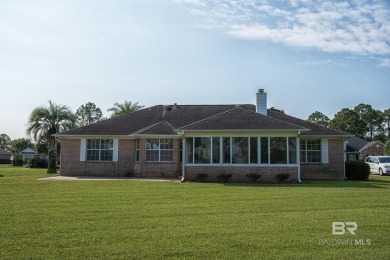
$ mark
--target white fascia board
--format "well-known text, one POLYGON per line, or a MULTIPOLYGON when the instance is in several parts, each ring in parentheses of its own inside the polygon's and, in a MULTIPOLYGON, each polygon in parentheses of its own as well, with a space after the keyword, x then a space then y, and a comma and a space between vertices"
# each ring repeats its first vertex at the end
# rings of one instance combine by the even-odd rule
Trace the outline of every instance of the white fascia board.
POLYGON ((185 131, 178 131, 179 134, 183 136, 190 137, 208 137, 212 136, 243 137, 259 136, 270 137, 280 137, 278 136, 294 137, 298 136, 300 130, 287 130, 283 131, 277 130, 225 130, 206 130, 198 131, 192 130, 190 130, 185 131))
POLYGON ((352 135, 300 135, 301 139, 332 139, 343 139, 352 137, 352 135))

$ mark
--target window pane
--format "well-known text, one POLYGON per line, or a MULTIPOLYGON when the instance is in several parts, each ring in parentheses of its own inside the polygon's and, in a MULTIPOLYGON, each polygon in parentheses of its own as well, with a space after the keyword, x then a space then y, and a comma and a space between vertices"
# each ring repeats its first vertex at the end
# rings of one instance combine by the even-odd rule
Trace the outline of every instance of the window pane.
POLYGON ((212 163, 220 163, 220 138, 218 137, 213 137, 212 140, 213 150, 212 163))
POLYGON ((158 161, 159 159, 159 150, 146 150, 146 161, 150 161, 148 162, 154 161, 158 161))
POLYGON ((87 139, 87 149, 100 149, 100 139, 87 139))
POLYGON ((222 151, 223 155, 223 163, 228 163, 229 165, 231 161, 230 158, 230 137, 224 137, 223 140, 223 147, 222 151))
POLYGON ((195 139, 195 163, 210 163, 211 157, 211 141, 209 137, 198 137, 196 138, 195 139))
POLYGON ((171 139, 161 139, 160 142, 160 149, 173 149, 173 140, 171 139))
POLYGON ((159 139, 148 139, 147 141, 146 139, 145 145, 146 149, 151 149, 155 150, 157 149, 158 151, 159 147, 159 139))
POLYGON ((321 162, 321 152, 319 151, 307 151, 307 162, 314 163, 321 162))
POLYGON ((258 162, 258 156, 257 147, 258 149, 257 137, 251 137, 250 140, 250 163, 253 164, 257 164, 258 162))
POLYGON ((300 161, 302 162, 306 162, 306 151, 301 151, 300 154, 300 161))
POLYGON ((111 150, 101 150, 101 156, 100 160, 103 161, 112 161, 112 157, 113 151, 111 150))
POLYGON ((248 164, 248 138, 246 137, 233 137, 232 140, 232 163, 237 164, 248 164))
POLYGON ((294 137, 290 137, 288 138, 289 142, 289 163, 292 164, 296 164, 297 160, 296 159, 297 154, 296 145, 296 138, 294 137))
POLYGON ((160 161, 173 161, 173 150, 161 150, 160 153, 160 161))
POLYGON ((87 161, 99 161, 99 150, 87 150, 87 161))
POLYGON ((113 147, 113 140, 111 139, 104 139, 102 140, 101 141, 101 149, 112 149, 113 147))
POLYGON ((265 138, 261 138, 261 163, 263 164, 267 164, 269 163, 268 158, 268 139, 267 137, 265 138))
POLYGON ((287 162, 287 138, 285 137, 271 137, 270 140, 270 149, 271 155, 270 153, 271 164, 286 164, 287 162))
POLYGON ((186 138, 186 163, 193 163, 193 138, 186 138))

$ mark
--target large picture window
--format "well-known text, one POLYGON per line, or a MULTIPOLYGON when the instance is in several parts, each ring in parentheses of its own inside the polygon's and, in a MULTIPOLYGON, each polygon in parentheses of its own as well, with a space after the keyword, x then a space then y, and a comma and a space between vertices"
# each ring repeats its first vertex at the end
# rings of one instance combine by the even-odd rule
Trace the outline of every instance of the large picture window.
POLYGON ((190 137, 185 139, 186 145, 186 163, 195 164, 297 164, 297 137, 190 137))
POLYGON ((112 161, 113 159, 113 140, 111 139, 87 139, 86 156, 87 161, 112 161))
POLYGON ((145 144, 146 160, 148 162, 169 162, 173 161, 173 140, 171 139, 147 139, 145 144))
POLYGON ((210 137, 196 137, 195 140, 195 147, 194 145, 195 150, 194 154, 195 158, 195 163, 210 163, 211 161, 211 142, 210 137))
POLYGON ((319 139, 301 139, 300 144, 300 152, 301 162, 306 163, 320 163, 321 161, 321 140, 319 139))
POLYGON ((285 137, 271 137, 270 140, 270 163, 273 164, 287 164, 287 138, 285 137))

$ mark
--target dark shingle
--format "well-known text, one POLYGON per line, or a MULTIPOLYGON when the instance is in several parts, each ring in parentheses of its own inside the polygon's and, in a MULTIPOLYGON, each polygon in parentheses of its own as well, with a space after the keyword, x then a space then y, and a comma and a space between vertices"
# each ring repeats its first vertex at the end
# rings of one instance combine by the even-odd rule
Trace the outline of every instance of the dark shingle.
POLYGON ((341 131, 336 130, 316 124, 312 123, 308 121, 304 120, 294 117, 272 110, 268 109, 268 116, 297 125, 298 125, 305 128, 310 129, 310 131, 302 133, 302 135, 308 135, 319 136, 323 135, 340 136, 350 136, 350 135, 341 131))
POLYGON ((178 129, 179 130, 279 130, 304 129, 301 127, 293 124, 269 117, 262 115, 250 110, 240 107, 235 108, 213 116, 191 124, 178 129))

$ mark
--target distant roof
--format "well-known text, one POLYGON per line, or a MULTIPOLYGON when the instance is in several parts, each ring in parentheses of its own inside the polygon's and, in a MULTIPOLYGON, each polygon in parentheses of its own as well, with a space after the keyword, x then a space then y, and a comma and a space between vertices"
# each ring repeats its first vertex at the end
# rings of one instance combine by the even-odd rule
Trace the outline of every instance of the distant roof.
POLYGON ((12 153, 4 149, 0 148, 0 155, 11 155, 12 153))
POLYGON ((369 143, 369 142, 363 139, 353 136, 347 142, 347 152, 357 152, 363 147, 367 144, 369 143))
POLYGON ((36 151, 32 148, 28 148, 24 149, 21 153, 24 154, 36 154, 36 151))
POLYGON ((256 106, 251 104, 235 105, 236 104, 224 105, 174 105, 158 105, 142 109, 122 116, 109 119, 90 125, 70 130, 56 135, 59 136, 105 136, 117 135, 121 136, 138 135, 178 135, 175 131, 204 130, 291 130, 297 131, 301 130, 303 135, 324 136, 322 135, 339 136, 348 136, 348 134, 315 124, 268 109, 268 116, 266 116, 256 113, 256 106))

